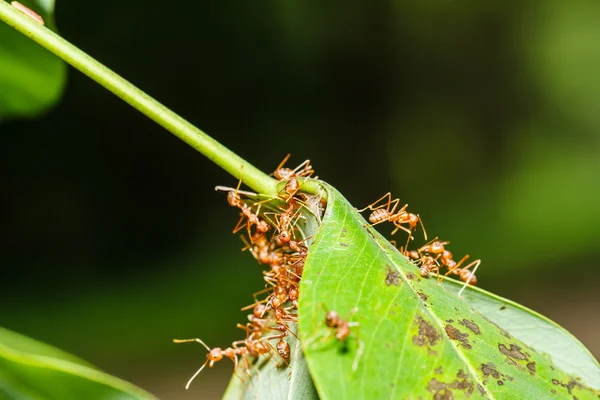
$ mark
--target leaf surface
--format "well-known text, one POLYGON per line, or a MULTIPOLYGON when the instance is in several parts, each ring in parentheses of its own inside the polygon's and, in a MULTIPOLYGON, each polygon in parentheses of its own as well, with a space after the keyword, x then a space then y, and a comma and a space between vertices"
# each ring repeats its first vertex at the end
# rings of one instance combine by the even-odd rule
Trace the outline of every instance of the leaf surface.
POLYGON ((328 204, 321 227, 309 252, 300 288, 299 331, 307 363, 320 397, 324 399, 347 398, 487 398, 491 399, 560 398, 597 399, 598 393, 559 369, 549 358, 537 352, 487 319, 467 302, 437 283, 436 278, 422 278, 417 268, 363 219, 349 203, 333 188, 325 184, 328 194, 328 204), (349 338, 344 342, 337 341, 323 321, 327 310, 334 310, 347 320, 360 325, 352 328, 349 338))
POLYGON ((62 400, 99 399, 122 400, 151 400, 156 398, 150 394, 120 379, 109 375, 91 367, 85 362, 65 352, 0 327, 0 399, 31 400, 62 400))
MULTIPOLYGON (((32 117, 44 112, 57 103, 62 95, 66 80, 66 66, 64 62, 54 55, 11 27, 4 23, 0 23, 0 120, 18 117, 32 117)), ((55 31, 54 16, 54 0, 21 0, 20 2, 33 10, 43 18, 47 27, 55 31)))
MULTIPOLYGON (((462 295, 467 302, 480 313, 507 332, 531 347, 539 353, 544 354, 551 358, 555 365, 588 386, 595 388, 600 388, 600 366, 598 362, 585 346, 569 332, 554 322, 536 312, 514 302, 476 287, 468 287, 462 295)), ((457 294, 463 283, 448 279, 444 279, 445 288, 457 294)))

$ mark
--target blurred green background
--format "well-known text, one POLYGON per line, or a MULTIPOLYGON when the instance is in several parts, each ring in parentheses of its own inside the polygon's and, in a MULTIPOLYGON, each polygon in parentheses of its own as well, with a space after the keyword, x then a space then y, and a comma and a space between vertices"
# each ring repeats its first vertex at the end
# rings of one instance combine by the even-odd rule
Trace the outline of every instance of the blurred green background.
MULTIPOLYGON (((466 252, 484 261, 478 272, 480 286, 539 311, 573 332, 596 356, 600 356, 600 271, 598 267, 600 220, 600 3, 582 0, 369 2, 351 1, 342 5, 317 2, 177 1, 167 2, 133 0, 126 2, 58 2, 55 19, 62 35, 268 173, 290 151, 293 165, 310 158, 319 176, 338 188, 356 207, 364 207, 389 190, 422 216, 429 234, 449 240, 457 258, 466 252)), ((239 308, 252 302, 252 293, 262 288, 260 268, 230 231, 239 218, 213 186, 237 182, 199 154, 72 68, 64 97, 57 107, 33 121, 8 121, 0 124, 0 220, 2 224, 0 300, 1 325, 71 352, 166 399, 219 398, 233 369, 227 360, 202 374, 186 393, 184 383, 206 358, 201 345, 172 345, 171 338, 202 337, 210 346, 225 346, 243 334, 234 325, 246 319, 239 308)))

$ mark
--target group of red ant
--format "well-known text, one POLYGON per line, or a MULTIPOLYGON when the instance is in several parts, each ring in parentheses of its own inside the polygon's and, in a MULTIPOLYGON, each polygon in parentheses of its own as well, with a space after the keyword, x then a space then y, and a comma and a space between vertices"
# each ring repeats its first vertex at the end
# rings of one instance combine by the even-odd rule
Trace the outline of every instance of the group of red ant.
MULTIPOLYGON (((241 217, 232 232, 237 233, 244 230, 242 237, 245 247, 259 263, 270 267, 263 271, 266 288, 253 294, 254 302, 241 310, 253 309, 245 325, 237 324, 246 334, 245 339, 233 342, 229 348, 211 348, 200 339, 174 339, 175 343, 198 342, 208 350, 207 359, 187 383, 186 389, 207 364, 210 368, 225 357, 233 361, 235 374, 245 383, 245 379, 238 374, 238 365, 241 361, 245 372, 251 380, 253 362, 261 355, 276 357, 289 367, 291 354, 289 335, 299 339, 294 330, 298 320, 297 314, 300 282, 309 248, 305 243, 311 237, 305 237, 299 227, 302 217, 302 206, 309 206, 313 199, 306 195, 298 193, 301 185, 299 178, 312 178, 314 171, 308 159, 293 169, 284 167, 290 155, 288 154, 273 173, 274 177, 285 184, 277 199, 257 200, 258 194, 240 191, 241 179, 236 188, 217 186, 217 190, 226 191, 228 204, 239 209, 241 217), (264 294, 265 298, 259 300, 257 296, 264 294), (279 205, 273 206, 276 201, 279 205)), ((415 250, 408 250, 408 245, 413 238, 413 233, 420 223, 426 241, 427 235, 419 215, 407 212, 407 204, 398 210, 399 199, 392 199, 388 193, 360 211, 371 210, 369 220, 373 226, 383 222, 391 222, 395 228, 392 233, 402 230, 409 234, 406 246, 400 248, 400 252, 418 265, 421 276, 425 277, 436 272, 439 278, 442 267, 449 269, 445 275, 457 275, 467 285, 476 283, 475 272, 480 263, 479 259, 462 268, 469 255, 465 256, 457 263, 453 261, 452 253, 445 248, 449 243, 435 239, 415 250)), ((359 323, 342 319, 336 311, 326 310, 324 324, 338 341, 345 343, 351 333, 351 327, 356 330, 358 348, 352 369, 356 370, 364 346, 358 336, 359 323)), ((324 208, 326 203, 321 202, 318 207, 324 208)), ((314 342, 314 336, 308 343, 314 342)))
MULTIPOLYGON (((298 194, 300 187, 299 178, 309 178, 315 173, 308 159, 293 169, 283 167, 290 156, 288 154, 273 173, 274 177, 286 184, 277 199, 269 198, 258 202, 256 193, 240 191, 241 179, 236 188, 218 186, 217 190, 228 192, 227 196, 228 204, 239 209, 241 216, 232 233, 243 231, 242 238, 245 245, 244 250, 248 250, 259 263, 270 267, 263 271, 266 288, 253 294, 254 303, 241 309, 252 310, 245 325, 237 324, 246 334, 245 339, 233 342, 231 347, 225 349, 209 347, 200 339, 173 340, 177 343, 198 342, 208 350, 206 361, 187 383, 186 389, 207 364, 210 369, 215 363, 226 357, 233 361, 235 374, 244 382, 244 378, 237 374, 238 363, 242 363, 245 373, 252 379, 251 368, 255 359, 262 355, 276 357, 289 367, 291 352, 288 335, 298 338, 294 330, 297 323, 297 313, 299 293, 299 285, 303 272, 308 249, 305 242, 311 238, 296 239, 304 234, 299 227, 299 220, 304 217, 301 212, 302 207, 311 200, 302 194, 298 194), (265 298, 259 301, 258 296, 266 294, 265 298), (274 200, 281 204, 273 207, 274 200)), ((351 323, 344 320, 334 311, 328 311, 325 320, 326 325, 339 341, 345 341, 350 334, 351 323)))
POLYGON ((399 198, 393 199, 389 192, 375 202, 359 211, 372 210, 368 220, 373 226, 385 222, 390 222, 394 225, 393 236, 399 229, 408 233, 408 238, 404 247, 400 247, 400 252, 412 261, 417 264, 421 276, 426 277, 431 273, 436 273, 438 277, 438 283, 441 279, 440 274, 443 268, 447 269, 446 275, 456 275, 465 284, 458 294, 460 296, 468 284, 476 285, 477 281, 475 274, 482 260, 476 260, 463 267, 462 266, 470 255, 466 255, 458 262, 453 261, 453 255, 446 247, 450 242, 440 240, 436 238, 426 243, 416 250, 409 250, 408 246, 413 237, 413 233, 420 223, 426 241, 427 235, 421 219, 419 215, 408 212, 406 204, 398 210, 400 202, 399 198))

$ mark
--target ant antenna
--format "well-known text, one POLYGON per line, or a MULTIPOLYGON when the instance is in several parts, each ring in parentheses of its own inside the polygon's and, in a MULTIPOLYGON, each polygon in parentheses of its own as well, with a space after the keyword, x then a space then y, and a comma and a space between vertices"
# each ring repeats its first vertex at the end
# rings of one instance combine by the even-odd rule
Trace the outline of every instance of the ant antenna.
MULTIPOLYGON (((197 338, 193 339, 173 339, 174 344, 175 343, 180 343, 197 342, 201 344, 210 352, 211 350, 201 339, 197 338)), ((205 367, 209 361, 208 357, 207 359, 204 363, 189 380, 186 385, 186 390, 188 390, 192 382, 199 374, 205 367)))

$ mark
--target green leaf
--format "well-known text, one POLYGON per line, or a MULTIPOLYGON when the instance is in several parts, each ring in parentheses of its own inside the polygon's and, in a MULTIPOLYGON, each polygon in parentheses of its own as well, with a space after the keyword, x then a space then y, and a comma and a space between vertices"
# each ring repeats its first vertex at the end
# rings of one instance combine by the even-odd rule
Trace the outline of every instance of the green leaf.
POLYGON ((320 229, 309 252, 300 289, 299 330, 307 363, 320 397, 324 399, 343 398, 496 398, 500 399, 549 398, 555 395, 559 398, 597 399, 598 392, 583 385, 578 379, 561 370, 547 357, 537 352, 484 317, 467 302, 437 283, 436 278, 421 278, 417 268, 365 221, 336 190, 327 185, 328 206, 320 229), (335 310, 343 318, 360 326, 352 328, 347 342, 338 342, 324 323, 325 310, 335 310))
POLYGON ((150 394, 126 382, 95 369, 76 357, 47 345, 2 328, 0 328, 0 399, 26 400, 30 399, 51 400, 109 399, 114 400, 148 400, 156 398, 150 394))
MULTIPOLYGON (((18 117, 33 117, 46 111, 60 100, 66 80, 66 66, 62 60, 11 27, 3 23, 0 26, 0 120, 18 117)), ((21 0, 20 2, 36 12, 43 18, 47 27, 54 30, 55 26, 53 17, 54 5, 54 0, 21 0)))
MULTIPOLYGON (((514 302, 503 298, 476 287, 469 286, 463 293, 464 299, 474 308, 492 322, 503 328, 507 332, 540 353, 545 354, 550 357, 555 365, 572 376, 580 378, 582 383, 595 388, 600 388, 600 364, 583 344, 571 334, 554 322, 536 312, 514 302)), ((444 286, 449 290, 456 293, 461 289, 463 284, 454 280, 444 279, 444 286)))

